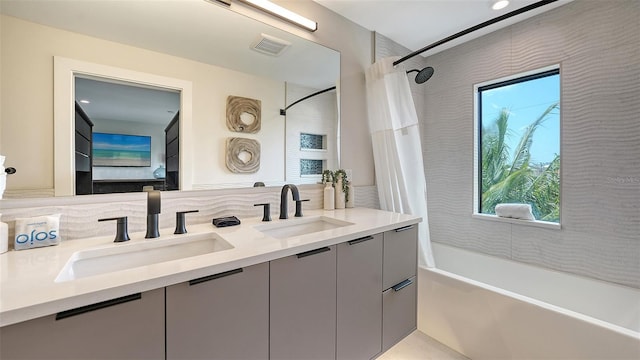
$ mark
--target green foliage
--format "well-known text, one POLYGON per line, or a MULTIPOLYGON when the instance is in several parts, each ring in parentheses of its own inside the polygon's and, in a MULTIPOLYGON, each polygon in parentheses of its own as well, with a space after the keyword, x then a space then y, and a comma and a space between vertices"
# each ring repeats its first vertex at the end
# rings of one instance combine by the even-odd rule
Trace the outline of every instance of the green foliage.
POLYGON ((347 178, 347 172, 343 169, 339 169, 334 172, 330 170, 324 170, 322 177, 323 184, 330 183, 334 184, 332 185, 337 188, 337 183, 339 179, 342 179, 342 186, 341 190, 345 193, 345 202, 348 202, 349 188, 350 182, 347 178))
POLYGON ((526 128, 512 156, 510 150, 505 141, 509 135, 508 124, 509 111, 503 108, 491 127, 482 127, 481 193, 482 191, 481 208, 482 213, 494 214, 496 205, 500 203, 528 203, 532 205, 533 213, 536 219, 555 222, 559 221, 559 182, 560 159, 558 155, 548 164, 531 164, 530 150, 536 129, 546 120, 551 112, 559 108, 559 103, 554 103, 526 128))

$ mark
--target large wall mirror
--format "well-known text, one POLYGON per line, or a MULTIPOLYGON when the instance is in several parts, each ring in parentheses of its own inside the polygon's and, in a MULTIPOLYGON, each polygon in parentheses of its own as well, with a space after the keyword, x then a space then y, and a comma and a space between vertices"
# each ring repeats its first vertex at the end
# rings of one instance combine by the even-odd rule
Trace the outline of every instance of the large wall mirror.
POLYGON ((153 180, 175 177, 174 188, 181 190, 250 187, 257 182, 272 185, 319 182, 322 169, 338 167, 339 101, 339 70, 340 56, 338 52, 237 13, 222 5, 204 0, 158 1, 3 0, 0 4, 1 67, 0 154, 6 156, 5 166, 15 167, 18 171, 8 178, 5 198, 53 196, 109 192, 109 184, 131 189, 140 184, 110 184, 131 182, 168 188, 166 182, 153 180), (255 120, 260 122, 258 131, 238 131, 227 126, 229 98, 241 99, 238 120, 242 129, 256 129, 255 120), (110 151, 104 146, 137 147, 116 160, 95 159, 110 151), (242 110, 243 101, 259 106, 259 118, 250 110, 242 110), (300 98, 338 86, 331 90, 290 106, 300 98), (89 134, 81 135, 85 117, 92 126, 89 134), (91 166, 78 160, 84 155, 93 156, 91 166), (92 191, 82 190, 78 182, 87 183, 87 175, 92 191), (169 146, 167 137, 171 132, 178 141, 169 146), (228 155, 231 149, 237 154, 230 167, 228 155), (283 48, 279 54, 265 53, 275 48, 283 48), (179 163, 172 163, 169 156, 179 156, 179 163), (142 159, 128 161, 134 152, 142 159), (247 148, 234 149, 235 143, 247 148), (103 134, 97 141, 93 133, 103 134), (171 121, 178 125, 171 130, 171 121))

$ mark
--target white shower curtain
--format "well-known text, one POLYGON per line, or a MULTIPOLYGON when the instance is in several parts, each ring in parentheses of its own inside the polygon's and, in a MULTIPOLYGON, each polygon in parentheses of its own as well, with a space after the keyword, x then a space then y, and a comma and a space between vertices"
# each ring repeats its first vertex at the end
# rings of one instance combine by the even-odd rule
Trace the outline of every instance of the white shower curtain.
POLYGON ((402 213, 421 216, 423 221, 419 224, 419 262, 420 266, 435 267, 430 242, 426 204, 427 202, 426 184, 417 115, 412 97, 406 72, 400 64, 396 69, 392 64, 397 58, 383 58, 371 66, 366 72, 366 86, 369 124, 372 140, 377 187, 381 209, 402 213))

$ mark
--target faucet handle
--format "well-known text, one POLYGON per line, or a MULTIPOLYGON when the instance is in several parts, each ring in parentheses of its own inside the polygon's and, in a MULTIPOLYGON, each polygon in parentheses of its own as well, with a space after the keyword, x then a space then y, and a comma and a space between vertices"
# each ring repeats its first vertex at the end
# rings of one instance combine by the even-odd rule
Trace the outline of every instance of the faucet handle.
POLYGON ((265 222, 271 221, 270 210, 270 203, 262 203, 258 204, 254 204, 254 206, 263 206, 263 217, 262 221, 265 222))
POLYGON ((106 218, 98 219, 99 222, 108 221, 113 221, 113 220, 117 221, 117 229, 116 236, 113 242, 124 242, 130 240, 128 233, 128 221, 126 216, 124 217, 120 217, 106 218))
POLYGON ((174 233, 175 234, 183 234, 187 233, 186 227, 185 214, 188 213, 192 213, 199 212, 199 210, 188 210, 190 211, 186 211, 176 212, 176 227, 174 233))
POLYGON ((294 216, 297 217, 301 217, 303 216, 302 211, 302 202, 306 202, 311 200, 309 199, 303 199, 301 200, 295 200, 296 204, 296 211, 294 216))

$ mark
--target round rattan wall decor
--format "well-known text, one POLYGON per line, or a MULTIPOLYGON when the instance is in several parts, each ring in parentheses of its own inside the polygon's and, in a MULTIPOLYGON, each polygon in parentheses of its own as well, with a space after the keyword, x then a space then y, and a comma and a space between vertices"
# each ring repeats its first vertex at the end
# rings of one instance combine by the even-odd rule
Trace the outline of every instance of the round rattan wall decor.
POLYGON ((260 144, 257 140, 244 138, 232 137, 234 138, 227 138, 226 145, 226 157, 225 162, 228 169, 234 173, 254 173, 258 171, 260 166, 260 144))
POLYGON ((226 110, 226 124, 228 129, 235 132, 250 133, 256 133, 260 131, 261 127, 261 101, 259 100, 235 96, 228 96, 226 110))

